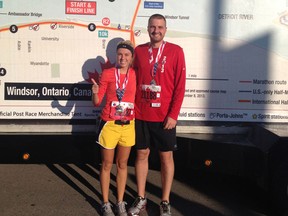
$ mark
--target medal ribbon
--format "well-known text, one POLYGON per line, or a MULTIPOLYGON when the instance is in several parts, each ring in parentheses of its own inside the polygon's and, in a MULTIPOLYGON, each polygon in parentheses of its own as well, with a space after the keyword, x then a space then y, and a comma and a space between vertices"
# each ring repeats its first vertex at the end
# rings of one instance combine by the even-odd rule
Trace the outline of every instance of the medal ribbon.
POLYGON ((124 80, 122 85, 122 89, 120 89, 120 69, 118 68, 119 69, 115 69, 115 73, 116 85, 116 94, 119 101, 119 103, 120 103, 122 99, 125 92, 125 89, 128 83, 129 77, 129 69, 127 69, 127 72, 124 80))
MULTIPOLYGON (((163 41, 158 50, 155 61, 154 63, 152 72, 151 73, 153 79, 156 75, 158 64, 158 62, 162 55, 166 42, 164 41, 163 41)), ((148 50, 149 56, 150 56, 149 58, 149 62, 151 65, 154 59, 153 56, 153 49, 151 45, 148 50)))

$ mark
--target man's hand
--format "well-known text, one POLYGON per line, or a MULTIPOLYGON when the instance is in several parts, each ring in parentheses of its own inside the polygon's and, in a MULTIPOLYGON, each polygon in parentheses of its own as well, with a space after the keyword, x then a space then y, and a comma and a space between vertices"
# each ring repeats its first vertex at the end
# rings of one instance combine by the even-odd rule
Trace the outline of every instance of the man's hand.
POLYGON ((164 122, 164 129, 172 129, 176 127, 177 121, 177 120, 172 119, 174 118, 168 117, 167 117, 164 122))

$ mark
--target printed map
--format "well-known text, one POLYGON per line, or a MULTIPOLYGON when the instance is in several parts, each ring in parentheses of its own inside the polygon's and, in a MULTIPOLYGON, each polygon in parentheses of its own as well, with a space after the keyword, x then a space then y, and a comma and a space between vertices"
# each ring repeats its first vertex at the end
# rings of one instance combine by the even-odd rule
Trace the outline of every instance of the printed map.
POLYGON ((175 1, 171 0, 154 1, 128 0, 75 1, 55 0, 46 1, 20 0, 0 0, 0 119, 96 119, 102 109, 93 107, 91 101, 91 77, 97 80, 104 69, 115 65, 115 51, 117 43, 126 38, 137 44, 148 42, 147 23, 149 16, 155 13, 163 14, 167 20, 167 32, 165 40, 180 45, 184 50, 187 70, 186 93, 178 120, 209 121, 252 121, 283 122, 288 120, 288 70, 288 44, 287 40, 288 26, 288 4, 287 0, 218 0, 175 1))

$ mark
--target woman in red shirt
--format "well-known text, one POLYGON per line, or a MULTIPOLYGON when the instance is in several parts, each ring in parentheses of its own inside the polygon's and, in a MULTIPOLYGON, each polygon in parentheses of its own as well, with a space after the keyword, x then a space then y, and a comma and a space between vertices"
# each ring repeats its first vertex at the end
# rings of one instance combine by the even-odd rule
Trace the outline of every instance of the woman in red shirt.
POLYGON ((100 181, 103 200, 102 209, 103 215, 114 215, 109 198, 110 174, 113 163, 114 155, 117 146, 116 158, 117 174, 116 180, 117 184, 117 200, 116 209, 117 215, 127 215, 125 205, 127 204, 123 200, 127 177, 127 164, 131 149, 135 142, 134 113, 134 105, 136 90, 136 82, 135 71, 130 67, 132 63, 134 52, 133 44, 129 41, 122 41, 117 46, 117 66, 103 71, 99 85, 92 79, 93 84, 92 88, 93 94, 92 100, 95 106, 99 106, 106 94, 106 102, 101 114, 101 119, 98 133, 97 142, 101 147, 101 156, 102 164, 100 172, 100 181))

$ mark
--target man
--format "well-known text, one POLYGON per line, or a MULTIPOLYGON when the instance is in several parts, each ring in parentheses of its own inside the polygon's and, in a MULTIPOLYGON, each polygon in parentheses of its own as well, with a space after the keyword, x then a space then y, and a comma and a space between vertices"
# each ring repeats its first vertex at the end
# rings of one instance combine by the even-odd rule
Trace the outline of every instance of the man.
POLYGON ((134 68, 136 72, 137 85, 135 107, 135 114, 136 120, 135 124, 136 132, 136 143, 137 155, 135 165, 135 171, 137 183, 138 196, 129 210, 129 215, 138 215, 141 211, 146 209, 147 200, 145 196, 145 189, 147 176, 149 167, 148 160, 150 149, 152 145, 158 149, 161 163, 162 200, 160 204, 160 215, 171 215, 170 204, 170 195, 174 174, 174 166, 173 151, 177 149, 176 138, 176 124, 184 96, 186 75, 185 61, 183 49, 179 46, 163 40, 167 30, 165 17, 159 14, 154 14, 149 18, 148 25, 148 33, 150 38, 150 42, 145 44, 139 45, 135 50, 134 68))

